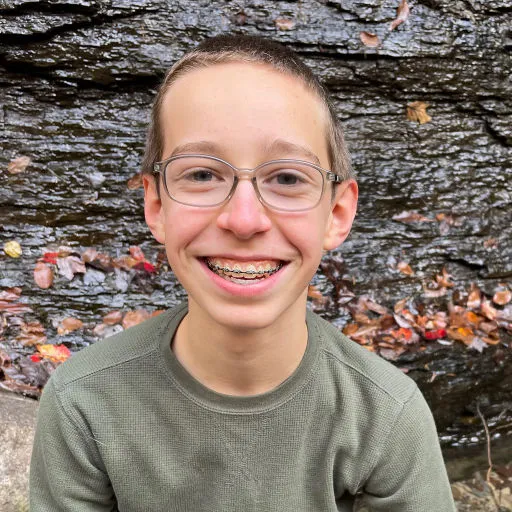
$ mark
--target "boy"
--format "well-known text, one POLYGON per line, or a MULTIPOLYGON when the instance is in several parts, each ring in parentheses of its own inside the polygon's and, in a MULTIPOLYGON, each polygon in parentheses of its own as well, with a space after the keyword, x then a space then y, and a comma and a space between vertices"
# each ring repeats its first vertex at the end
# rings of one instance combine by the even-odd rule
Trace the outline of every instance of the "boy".
POLYGON ((165 246, 170 265, 188 294, 188 303, 80 352, 55 372, 43 393, 31 467, 31 511, 219 511, 352 511, 356 494, 362 494, 372 511, 448 512, 454 508, 432 416, 414 383, 394 367, 345 338, 336 328, 306 310, 307 288, 324 251, 338 247, 348 235, 356 211, 357 193, 339 123, 321 84, 290 50, 259 38, 222 36, 205 41, 171 68, 156 98, 144 161, 145 217, 154 237, 165 246))

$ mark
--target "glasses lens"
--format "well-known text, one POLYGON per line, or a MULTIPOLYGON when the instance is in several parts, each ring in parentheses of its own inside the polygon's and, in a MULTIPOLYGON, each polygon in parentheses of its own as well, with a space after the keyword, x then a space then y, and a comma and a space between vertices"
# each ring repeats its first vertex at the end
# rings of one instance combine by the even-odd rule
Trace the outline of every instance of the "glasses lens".
POLYGON ((165 183, 169 193, 176 201, 193 206, 212 206, 223 202, 229 194, 234 181, 234 171, 227 165, 212 158, 204 157, 182 156, 168 162, 165 171, 165 183))
POLYGON ((280 162, 272 162, 259 168, 257 172, 257 186, 263 200, 270 206, 278 209, 291 211, 309 209, 317 205, 322 195, 323 185, 323 175, 317 168, 302 163, 293 161, 282 161, 280 162))

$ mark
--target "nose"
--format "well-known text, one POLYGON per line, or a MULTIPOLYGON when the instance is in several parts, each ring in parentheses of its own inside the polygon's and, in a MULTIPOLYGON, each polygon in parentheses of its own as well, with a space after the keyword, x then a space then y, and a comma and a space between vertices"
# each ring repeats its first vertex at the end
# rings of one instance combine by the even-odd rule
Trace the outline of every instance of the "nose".
POLYGON ((222 208, 222 210, 217 219, 217 224, 220 228, 231 231, 240 239, 248 239, 255 235, 269 230, 271 226, 271 221, 267 214, 266 208, 260 201, 257 196, 256 191, 249 177, 241 177, 231 198, 222 208))

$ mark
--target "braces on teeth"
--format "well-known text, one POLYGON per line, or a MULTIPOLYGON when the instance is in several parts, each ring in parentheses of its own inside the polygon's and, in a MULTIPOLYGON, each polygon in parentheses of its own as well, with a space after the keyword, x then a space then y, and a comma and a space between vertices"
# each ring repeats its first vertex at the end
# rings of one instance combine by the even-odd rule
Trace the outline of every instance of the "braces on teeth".
POLYGON ((228 268, 217 266, 219 265, 214 265, 209 262, 208 261, 208 265, 211 269, 220 270, 224 272, 234 273, 239 274, 252 274, 250 275, 259 274, 266 274, 270 275, 278 271, 283 265, 282 263, 280 264, 274 269, 262 271, 242 270, 236 270, 238 269, 233 270, 228 268))

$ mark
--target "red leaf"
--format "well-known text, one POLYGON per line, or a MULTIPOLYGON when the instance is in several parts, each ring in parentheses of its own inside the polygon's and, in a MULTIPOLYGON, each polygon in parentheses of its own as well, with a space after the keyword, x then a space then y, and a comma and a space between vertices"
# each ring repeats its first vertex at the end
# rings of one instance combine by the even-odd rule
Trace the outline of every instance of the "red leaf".
POLYGON ((140 261, 144 261, 145 259, 144 253, 143 253, 142 249, 138 246, 131 246, 129 249, 130 254, 135 260, 140 261))
POLYGON ((63 362, 69 358, 71 354, 70 350, 64 345, 58 345, 47 344, 43 345, 39 345, 37 348, 42 357, 50 360, 54 362, 63 362))
POLYGON ((30 359, 34 362, 39 362, 43 359, 42 358, 41 356, 37 354, 34 354, 30 356, 30 359))
POLYGON ((43 261, 44 263, 57 264, 57 258, 59 253, 57 252, 45 252, 42 257, 40 261, 43 261))
POLYGON ((429 331, 425 331, 424 336, 425 339, 430 340, 436 340, 442 338, 444 338, 447 334, 446 330, 444 329, 436 329, 438 330, 429 331))

